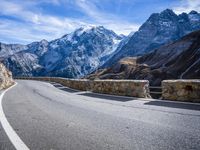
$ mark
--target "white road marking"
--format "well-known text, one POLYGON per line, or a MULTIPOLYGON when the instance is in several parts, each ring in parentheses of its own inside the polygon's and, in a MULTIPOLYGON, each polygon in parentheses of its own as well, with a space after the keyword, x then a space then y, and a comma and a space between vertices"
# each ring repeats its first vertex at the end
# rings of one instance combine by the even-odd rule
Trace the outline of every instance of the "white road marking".
POLYGON ((79 92, 75 92, 71 94, 73 95, 78 95, 82 94, 93 93, 90 91, 81 91, 79 92))
POLYGON ((29 150, 29 149, 25 144, 20 138, 11 126, 6 118, 6 117, 3 110, 2 101, 3 97, 6 92, 18 84, 16 82, 14 85, 7 89, 2 92, 0 96, 0 121, 7 135, 11 142, 14 146, 16 149, 17 150, 29 150))

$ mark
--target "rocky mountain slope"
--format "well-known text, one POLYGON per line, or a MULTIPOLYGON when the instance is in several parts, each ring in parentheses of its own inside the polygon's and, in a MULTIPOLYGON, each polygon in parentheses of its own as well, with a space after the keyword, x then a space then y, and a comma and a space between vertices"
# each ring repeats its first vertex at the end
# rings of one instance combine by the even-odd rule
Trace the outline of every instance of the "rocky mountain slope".
POLYGON ((192 10, 189 14, 184 13, 177 15, 171 10, 167 9, 162 12, 152 14, 146 22, 142 25, 138 31, 126 37, 117 35, 113 31, 106 29, 102 26, 80 28, 69 34, 67 34, 60 38, 49 42, 44 40, 26 45, 14 44, 8 44, 0 43, 0 61, 8 68, 12 71, 14 76, 58 76, 72 78, 82 77, 94 71, 98 68, 103 68, 111 66, 122 58, 143 55, 167 43, 168 44, 176 40, 193 31, 200 29, 200 14, 192 10))
POLYGON ((14 84, 14 82, 12 78, 12 74, 1 62, 0 64, 0 89, 4 89, 9 87, 10 86, 14 84))
POLYGON ((6 44, 0 43, 0 60, 12 71, 14 76, 49 76, 78 77, 82 76, 89 73, 93 71, 100 65, 101 65, 110 58, 111 55, 115 50, 118 44, 123 38, 112 31, 100 26, 97 27, 90 27, 80 28, 69 34, 67 34, 60 38, 49 42, 45 40, 38 42, 34 42, 30 44, 26 45, 12 44, 6 44))
POLYGON ((151 85, 160 85, 162 80, 167 79, 200 79, 200 30, 199 30, 185 36, 179 40, 161 47, 157 49, 152 52, 138 58, 134 57, 128 57, 121 60, 108 69, 99 70, 91 75, 87 76, 87 78, 92 79, 98 78, 103 79, 145 79, 149 80, 151 85))
POLYGON ((107 61, 103 66, 103 68, 108 67, 112 65, 119 60, 125 57, 130 57, 142 55, 146 53, 150 52, 156 48, 158 48, 163 45, 174 41, 179 39, 185 35, 193 31, 200 29, 200 13, 199 13, 195 11, 191 11, 189 14, 183 13, 179 15, 175 14, 172 10, 168 9, 166 9, 160 13, 156 13, 152 14, 144 24, 140 27, 138 31, 131 35, 127 38, 121 41, 120 45, 116 51, 113 55, 112 58, 107 61))

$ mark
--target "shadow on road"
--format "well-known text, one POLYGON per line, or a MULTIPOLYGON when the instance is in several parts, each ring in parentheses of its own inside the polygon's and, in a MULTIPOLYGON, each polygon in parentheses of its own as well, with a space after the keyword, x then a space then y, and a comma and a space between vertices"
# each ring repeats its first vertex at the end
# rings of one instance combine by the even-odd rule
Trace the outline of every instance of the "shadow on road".
POLYGON ((80 91, 68 88, 58 88, 61 90, 72 93, 80 92, 80 91))
POLYGON ((147 105, 151 105, 158 106, 169 107, 174 108, 185 109, 192 110, 196 110, 200 111, 200 105, 190 104, 172 102, 160 101, 151 101, 144 104, 147 105))
POLYGON ((94 93, 85 93, 81 94, 78 95, 84 95, 85 96, 97 98, 109 100, 118 101, 124 102, 134 100, 134 98, 130 97, 122 97, 118 96, 120 97, 110 95, 106 95, 94 93))
POLYGON ((53 86, 61 90, 71 93, 79 92, 81 91, 69 88, 66 87, 61 85, 62 84, 52 83, 51 83, 53 86))
POLYGON ((60 87, 64 87, 62 85, 54 84, 52 84, 53 86, 59 88, 60 87))
MULTIPOLYGON (((134 98, 130 97, 122 97, 118 96, 120 97, 110 95, 106 95, 95 93, 82 93, 77 95, 81 95, 91 97, 103 99, 109 100, 118 101, 124 102, 134 100, 134 98)), ((81 91, 69 88, 66 87, 61 85, 62 84, 55 83, 51 83, 53 86, 61 90, 72 93, 80 92, 81 91)))

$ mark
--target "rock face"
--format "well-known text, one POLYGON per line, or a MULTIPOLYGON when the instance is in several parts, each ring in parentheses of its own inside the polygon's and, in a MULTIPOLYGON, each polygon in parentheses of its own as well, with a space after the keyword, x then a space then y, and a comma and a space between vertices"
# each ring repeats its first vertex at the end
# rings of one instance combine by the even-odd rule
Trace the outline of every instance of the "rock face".
POLYGON ((92 79, 98 78, 103 79, 142 79, 149 80, 151 85, 160 85, 162 80, 169 79, 200 79, 200 29, 199 31, 193 32, 174 42, 161 47, 148 54, 137 58, 135 57, 124 58, 115 64, 111 67, 107 69, 100 70, 86 77, 92 79))
POLYGON ((172 10, 168 9, 166 9, 160 13, 156 13, 152 14, 144 24, 140 27, 138 31, 121 41, 118 48, 111 58, 101 67, 104 68, 111 66, 115 63, 121 59, 125 57, 130 57, 142 55, 146 53, 150 52, 156 48, 158 48, 163 45, 174 41, 179 39, 185 35, 189 33, 200 29, 200 14, 195 11, 191 11, 189 14, 183 13, 179 15, 176 15, 172 10))
POLYGON ((73 77, 80 77, 93 71, 100 65, 101 65, 110 58, 111 54, 115 51, 118 44, 122 39, 122 37, 117 35, 113 31, 106 29, 102 26, 94 27, 80 28, 69 34, 67 34, 60 38, 49 42, 45 40, 38 42, 34 42, 30 44, 26 45, 12 44, 6 44, 0 43, 0 58, 7 67, 12 71, 14 76, 59 76, 72 78, 73 77))
POLYGON ((14 84, 14 82, 12 78, 12 74, 1 62, 0 64, 0 89, 4 89, 9 87, 10 86, 14 84))
POLYGON ((181 101, 199 102, 200 102, 200 80, 166 80, 162 82, 162 98, 165 99, 181 101))

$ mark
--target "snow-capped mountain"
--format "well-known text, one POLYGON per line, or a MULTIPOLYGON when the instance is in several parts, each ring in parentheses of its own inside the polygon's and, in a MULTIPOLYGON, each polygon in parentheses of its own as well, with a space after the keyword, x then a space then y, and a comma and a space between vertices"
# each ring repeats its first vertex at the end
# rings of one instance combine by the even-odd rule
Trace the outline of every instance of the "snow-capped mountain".
POLYGON ((116 62, 124 57, 133 56, 138 56, 150 52, 156 48, 174 41, 193 31, 200 29, 200 15, 199 13, 195 11, 191 11, 189 14, 183 13, 179 15, 175 14, 172 10, 168 9, 166 9, 160 13, 156 13, 152 14, 144 24, 140 27, 138 31, 121 41, 120 45, 116 51, 113 55, 111 59, 108 60, 102 67, 106 67, 110 66, 116 62))
POLYGON ((174 42, 163 46, 149 53, 139 57, 126 57, 122 59, 116 63, 111 67, 107 68, 108 69, 99 70, 93 74, 90 74, 87 78, 93 79, 97 78, 102 79, 144 79, 149 80, 151 85, 160 85, 162 80, 167 79, 200 79, 200 30, 193 32, 174 42))
POLYGON ((67 34, 60 38, 49 42, 45 40, 38 42, 34 42, 30 44, 26 45, 12 44, 6 44, 0 43, 0 58, 3 63, 13 72, 14 76, 33 76, 50 75, 54 76, 75 77, 80 77, 93 71, 98 68, 98 66, 102 64, 109 59, 112 54, 116 49, 119 43, 122 39, 122 37, 117 35, 113 31, 106 29, 102 26, 96 27, 88 27, 80 28, 69 34, 67 34))
POLYGON ((200 14, 195 11, 191 11, 189 14, 183 13, 179 15, 175 14, 172 10, 167 9, 159 13, 152 14, 146 22, 141 26, 137 32, 133 33, 126 37, 122 35, 118 35, 112 31, 104 28, 103 26, 93 27, 88 27, 80 28, 69 34, 67 34, 60 38, 49 42, 44 40, 26 45, 14 44, 6 44, 0 43, 0 60, 12 71, 14 76, 51 76, 74 77, 81 77, 94 71, 101 67, 106 67, 114 64, 122 58, 129 56, 138 56, 146 54, 159 47, 174 41, 193 31, 200 29, 200 14))

